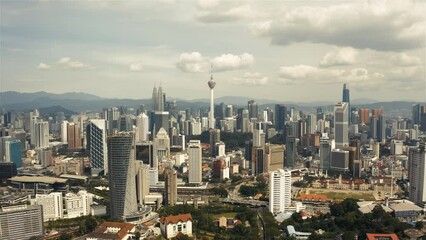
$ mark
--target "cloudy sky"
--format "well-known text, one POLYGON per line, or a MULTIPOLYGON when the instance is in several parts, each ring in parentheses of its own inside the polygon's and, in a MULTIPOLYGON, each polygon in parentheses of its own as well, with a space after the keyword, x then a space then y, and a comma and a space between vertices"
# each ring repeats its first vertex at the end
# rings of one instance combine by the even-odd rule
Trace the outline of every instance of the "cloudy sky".
POLYGON ((1 69, 0 90, 27 92, 44 91, 58 93, 77 91, 90 93, 103 97, 126 98, 149 98, 154 85, 161 84, 168 96, 187 99, 209 98, 208 82, 211 66, 216 83, 215 96, 241 96, 288 101, 310 102, 315 101, 340 101, 343 83, 348 83, 352 99, 367 98, 379 100, 405 100, 426 101, 425 47, 426 37, 426 3, 422 1, 331 1, 327 0, 235 1, 204 0, 200 1, 138 1, 102 0, 25 1, 1 0, 1 69))

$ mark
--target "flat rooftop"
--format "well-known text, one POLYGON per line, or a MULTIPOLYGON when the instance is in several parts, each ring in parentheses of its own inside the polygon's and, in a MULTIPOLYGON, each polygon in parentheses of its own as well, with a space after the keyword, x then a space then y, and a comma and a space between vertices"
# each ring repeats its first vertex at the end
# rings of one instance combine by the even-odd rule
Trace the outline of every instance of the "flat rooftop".
POLYGON ((45 176, 17 176, 7 179, 13 182, 33 183, 43 183, 50 184, 61 183, 65 183, 69 180, 62 178, 51 177, 45 176))

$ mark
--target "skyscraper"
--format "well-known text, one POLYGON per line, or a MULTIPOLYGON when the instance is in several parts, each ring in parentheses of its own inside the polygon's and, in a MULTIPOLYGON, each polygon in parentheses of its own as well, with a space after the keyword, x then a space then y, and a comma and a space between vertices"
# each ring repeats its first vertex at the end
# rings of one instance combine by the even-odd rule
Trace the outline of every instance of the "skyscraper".
POLYGON ((158 92, 156 86, 154 86, 152 96, 152 111, 158 111, 158 92))
POLYGON ((320 141, 319 156, 320 154, 320 169, 327 170, 330 168, 331 149, 331 145, 328 139, 321 138, 320 141))
POLYGON ((102 119, 92 119, 89 123, 86 128, 87 146, 87 151, 88 151, 92 166, 92 175, 94 170, 96 172, 104 171, 104 175, 108 173, 108 161, 106 135, 107 137, 106 120, 102 119))
POLYGON ((38 148, 44 148, 49 146, 49 126, 48 122, 42 121, 43 122, 39 122, 35 123, 35 147, 38 148))
POLYGON ((251 100, 249 101, 248 102, 248 106, 249 116, 250 120, 252 118, 258 118, 258 106, 256 101, 252 100, 251 100))
POLYGON ((42 206, 36 205, 17 205, 19 206, 2 207, 0 211, 0 239, 29 239, 32 237, 44 237, 43 216, 42 206))
POLYGON ((149 120, 148 116, 144 113, 139 114, 136 119, 136 123, 137 129, 138 129, 136 142, 143 142, 148 141, 149 129, 149 120))
POLYGON ((426 179, 425 175, 426 171, 426 153, 424 144, 419 147, 415 147, 409 148, 409 159, 408 164, 409 172, 408 176, 410 184, 409 191, 409 199, 416 204, 422 207, 426 207, 426 179))
POLYGON ((349 146, 348 137, 348 104, 345 102, 338 102, 334 107, 334 132, 336 148, 341 149, 345 146, 349 146))
POLYGON ((421 109, 420 104, 416 104, 412 105, 412 118, 413 124, 420 124, 421 122, 421 109))
POLYGON ((348 121, 352 120, 351 119, 350 102, 350 94, 349 89, 346 88, 346 82, 343 86, 342 102, 346 102, 348 105, 348 121))
POLYGON ((61 142, 64 144, 66 144, 68 139, 68 121, 64 120, 61 124, 61 142))
POLYGON ((285 167, 289 168, 293 168, 295 163, 297 151, 296 140, 296 138, 292 136, 287 137, 287 141, 285 151, 285 167))
POLYGON ((159 162, 170 157, 170 139, 167 133, 164 128, 161 128, 154 139, 153 146, 153 166, 151 166, 155 169, 158 169, 158 166, 159 162))
POLYGON ((136 185, 135 181, 136 177, 136 173, 134 169, 135 163, 135 152, 134 135, 131 133, 121 133, 108 137, 108 167, 109 173, 110 199, 111 218, 122 218, 137 211, 138 210, 137 206, 136 185))
POLYGON ((117 107, 112 107, 111 109, 110 107, 107 111, 106 119, 108 124, 107 125, 108 134, 112 134, 117 131, 118 131, 118 121, 120 114, 120 113, 117 107))
POLYGON ((286 171, 282 169, 279 169, 274 171, 270 172, 269 187, 269 194, 270 192, 269 201, 269 209, 272 214, 276 214, 284 212, 291 204, 291 171, 286 171))
POLYGON ((286 107, 285 106, 280 104, 276 104, 275 107, 275 118, 274 123, 275 127, 278 132, 283 132, 285 129, 286 111, 286 107))
POLYGON ((68 139, 67 138, 68 146, 68 150, 72 151, 79 150, 82 148, 80 133, 80 127, 76 124, 69 124, 68 127, 68 135, 67 133, 68 139))
POLYGON ((194 183, 198 184, 201 183, 202 179, 202 151, 201 144, 200 140, 190 140, 187 148, 188 156, 189 167, 188 182, 190 183, 194 183))
POLYGON ((166 166, 166 168, 164 172, 165 180, 165 197, 164 201, 166 206, 173 206, 176 204, 177 200, 177 173, 173 168, 171 165, 170 166, 166 166))
POLYGON ((216 84, 216 83, 213 78, 212 73, 209 82, 208 80, 208 85, 210 89, 210 104, 209 121, 209 128, 211 129, 215 129, 214 109, 214 88, 216 84))
POLYGON ((17 168, 23 167, 22 166, 22 153, 21 144, 20 140, 9 138, 11 139, 7 139, 5 143, 5 161, 3 162, 13 162, 15 163, 17 168))

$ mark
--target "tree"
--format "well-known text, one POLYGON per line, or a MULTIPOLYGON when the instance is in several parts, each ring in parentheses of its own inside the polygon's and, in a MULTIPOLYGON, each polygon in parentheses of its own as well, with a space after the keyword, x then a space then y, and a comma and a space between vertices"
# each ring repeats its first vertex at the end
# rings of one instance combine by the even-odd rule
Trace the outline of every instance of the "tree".
POLYGON ((356 236, 356 233, 352 231, 345 231, 342 236, 342 239, 345 240, 355 240, 356 236))
POLYGON ((135 236, 136 240, 139 240, 141 236, 141 234, 138 230, 136 233, 135 231, 135 236))
POLYGON ((374 220, 378 222, 381 222, 386 213, 382 207, 382 206, 378 204, 378 205, 375 206, 372 211, 372 215, 374 220))
POLYGON ((420 229, 421 230, 424 226, 424 225, 423 221, 417 221, 415 225, 416 229, 420 229))
POLYGON ((70 234, 66 233, 65 233, 61 235, 58 240, 71 240, 72 238, 72 236, 70 234))

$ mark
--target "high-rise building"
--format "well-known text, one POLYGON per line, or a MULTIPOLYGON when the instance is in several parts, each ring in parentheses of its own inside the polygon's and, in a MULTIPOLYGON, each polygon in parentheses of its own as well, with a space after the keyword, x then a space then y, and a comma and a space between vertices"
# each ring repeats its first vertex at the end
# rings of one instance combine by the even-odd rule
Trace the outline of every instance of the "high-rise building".
POLYGON ((412 105, 412 120, 413 124, 420 124, 421 122, 421 108, 420 104, 416 104, 412 105))
POLYGON ((49 146, 49 123, 44 121, 40 122, 35 123, 35 147, 38 148, 44 148, 49 146))
POLYGON ((153 144, 153 168, 158 169, 159 162, 163 160, 168 159, 170 156, 170 139, 165 129, 161 128, 154 139, 153 144))
POLYGON ((17 168, 23 167, 22 166, 22 151, 21 144, 20 140, 10 138, 5 141, 5 149, 4 162, 13 162, 15 163, 17 168))
POLYGON ((144 113, 139 114, 136 119, 137 133, 137 137, 136 142, 144 142, 149 140, 148 135, 149 137, 149 120, 148 116, 144 113))
POLYGON ((269 187, 269 194, 270 192, 269 201, 269 209, 271 213, 275 215, 284 212, 291 204, 291 171, 286 171, 282 169, 279 169, 274 171, 270 172, 269 187))
POLYGON ((189 167, 188 182, 190 183, 194 183, 198 184, 202 182, 202 149, 200 140, 190 140, 187 148, 188 156, 189 167))
POLYGON ((19 206, 2 207, 0 211, 0 239, 29 239, 32 237, 44 237, 43 214, 42 206, 34 205, 17 205, 19 206))
POLYGON ((333 149, 331 152, 330 165, 330 169, 338 171, 343 171, 341 172, 349 171, 349 151, 347 151, 340 149, 333 149))
POLYGON ((285 151, 285 167, 288 168, 294 168, 297 152, 296 138, 292 136, 291 136, 287 138, 287 141, 285 151))
POLYGON ((61 124, 61 142, 64 144, 66 144, 68 139, 68 121, 63 121, 61 124))
POLYGON ((320 169, 327 170, 330 168, 331 149, 331 145, 328 139, 321 138, 320 141, 319 156, 320 154, 320 169))
POLYGON ((177 174, 176 169, 175 171, 171 165, 170 166, 166 166, 166 168, 164 172, 165 180, 165 196, 164 201, 166 206, 173 206, 176 204, 177 200, 177 174))
POLYGON ((212 156, 215 157, 217 156, 217 153, 215 151, 215 147, 216 143, 220 142, 220 129, 211 129, 210 128, 209 133, 210 151, 212 156))
POLYGON ((167 132, 169 129, 170 123, 169 112, 160 111, 156 111, 154 112, 150 112, 150 119, 149 123, 150 127, 150 131, 153 138, 161 128, 164 128, 167 132))
POLYGON ((408 161, 409 167, 408 165, 409 171, 408 178, 410 183, 409 190, 409 200, 422 207, 426 207, 426 179, 425 175, 426 171, 426 153, 424 144, 419 147, 409 148, 409 157, 408 161))
POLYGON ((92 172, 99 172, 104 171, 104 175, 108 173, 108 166, 107 143, 106 141, 107 137, 106 120, 102 119, 92 119, 87 126, 86 129, 87 146, 86 146, 92 166, 92 172))
POLYGON ((284 149, 285 149, 284 145, 272 144, 266 144, 265 146, 264 159, 264 172, 268 172, 277 170, 278 169, 284 168, 284 149))
POLYGON ((118 120, 120 116, 120 113, 117 107, 112 107, 107 110, 107 115, 106 113, 107 118, 106 119, 108 124, 107 125, 108 135, 111 134, 112 134, 117 131, 118 131, 118 120))
POLYGON ((213 78, 211 73, 210 81, 209 79, 208 84, 208 85, 210 89, 210 104, 209 121, 209 129, 215 129, 215 123, 214 106, 214 88, 216 84, 216 83, 213 78))
POLYGON ((337 103, 334 107, 334 132, 336 148, 342 149, 344 146, 348 146, 349 145, 348 138, 348 133, 349 135, 348 128, 348 104, 345 102, 339 102, 341 103, 337 103))
POLYGON ((80 133, 80 129, 79 125, 75 124, 69 124, 68 127, 68 140, 67 138, 68 145, 68 149, 69 151, 73 151, 80 150, 82 147, 80 133))
POLYGON ((368 109, 359 109, 358 111, 361 125, 362 124, 366 124, 367 126, 370 122, 370 110, 368 109))
POLYGON ((348 88, 346 88, 346 82, 343 86, 342 102, 346 102, 348 105, 348 121, 351 121, 351 112, 350 108, 351 110, 350 103, 350 92, 348 88))
POLYGON ((51 192, 53 193, 45 194, 36 194, 36 195, 33 201, 33 205, 41 205, 43 210, 43 218, 44 222, 61 219, 64 217, 63 214, 64 209, 63 208, 63 200, 62 193, 60 192, 51 192))
POLYGON ((149 165, 143 164, 143 162, 141 161, 136 161, 136 165, 135 165, 137 173, 136 174, 136 181, 137 197, 137 201, 139 205, 143 205, 145 202, 145 198, 149 193, 150 180, 149 169, 149 165))
POLYGON ((248 105, 249 117, 250 119, 254 118, 258 118, 258 106, 256 101, 254 100, 250 100, 249 102, 248 100, 248 105))
POLYGON ((120 133, 108 137, 108 169, 109 177, 111 218, 122 218, 137 211, 138 210, 137 206, 136 185, 135 181, 136 177, 136 173, 134 169, 135 163, 135 142, 134 135, 131 133, 120 133))

